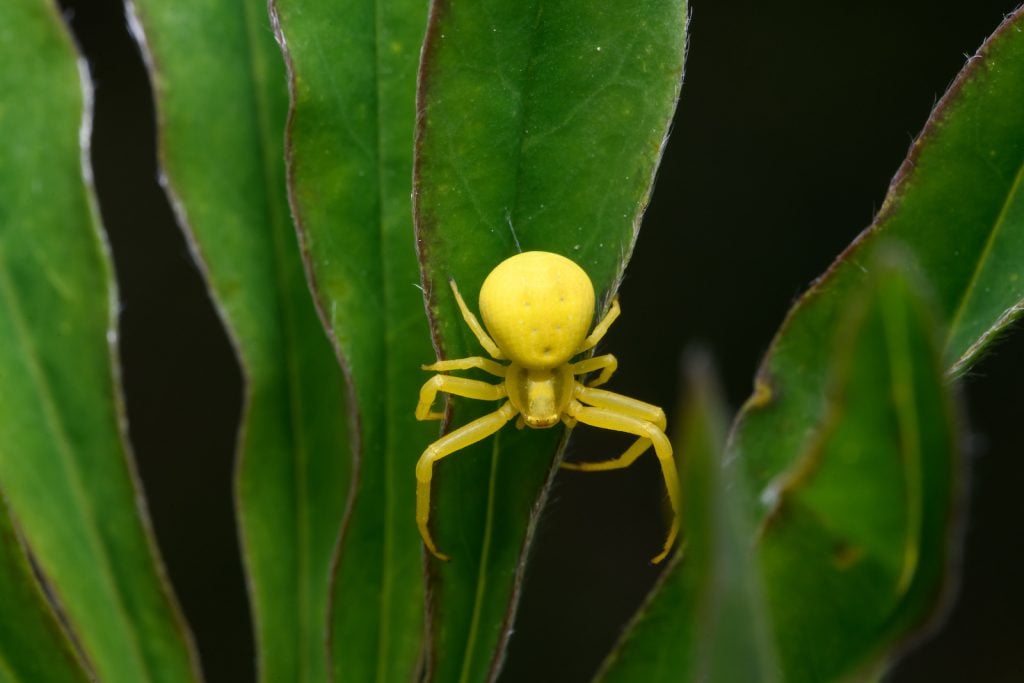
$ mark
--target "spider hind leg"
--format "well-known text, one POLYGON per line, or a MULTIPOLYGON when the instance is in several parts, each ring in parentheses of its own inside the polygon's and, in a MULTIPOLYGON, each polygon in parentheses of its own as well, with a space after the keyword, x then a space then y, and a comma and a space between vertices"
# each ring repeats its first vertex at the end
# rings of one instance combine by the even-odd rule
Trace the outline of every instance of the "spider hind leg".
POLYGON ((656 564, 665 559, 678 536, 680 507, 677 473, 671 445, 663 430, 664 416, 660 408, 623 396, 580 386, 577 390, 577 396, 582 400, 594 399, 594 403, 603 403, 609 407, 584 405, 578 400, 573 400, 567 410, 569 417, 581 423, 600 428, 633 434, 640 438, 619 457, 612 460, 595 463, 562 463, 563 468, 587 471, 598 471, 627 467, 652 445, 658 459, 672 511, 672 522, 661 551, 651 561, 656 564))

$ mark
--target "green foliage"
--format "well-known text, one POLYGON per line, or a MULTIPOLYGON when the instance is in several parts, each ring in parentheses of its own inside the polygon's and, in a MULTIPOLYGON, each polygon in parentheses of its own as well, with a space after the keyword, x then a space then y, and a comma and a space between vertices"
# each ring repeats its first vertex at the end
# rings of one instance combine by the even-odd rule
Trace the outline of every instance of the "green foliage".
MULTIPOLYGON (((1017 233, 1021 231, 1019 183, 1024 167, 1024 134, 1019 105, 1024 74, 1024 11, 1009 17, 971 61, 937 107, 892 186, 878 219, 793 308, 762 365, 757 388, 735 424, 728 455, 745 468, 746 514, 758 521, 756 557, 765 603, 752 599, 749 610, 768 613, 783 680, 834 680, 876 671, 891 646, 933 613, 947 579, 958 479, 957 443, 945 374, 961 372, 1018 312, 1024 293, 1017 284, 1017 233), (938 285, 936 295, 922 297, 910 283, 919 278, 938 285), (897 239, 910 257, 894 257, 886 240, 897 239), (934 305, 949 323, 942 334, 930 309, 934 305)), ((669 681, 663 662, 643 648, 677 652, 675 672, 701 672, 701 638, 668 605, 693 603, 688 567, 703 562, 702 544, 679 566, 671 568, 608 670, 610 674, 669 681)), ((730 577, 740 571, 736 567, 711 573, 730 577)), ((735 531, 718 541, 726 545, 735 531)))
POLYGON ((758 681, 768 683, 777 680, 775 652, 769 639, 768 618, 750 543, 752 536, 740 495, 742 490, 737 465, 724 459, 728 415, 707 358, 694 355, 687 364, 687 394, 676 422, 674 447, 679 466, 683 498, 684 543, 670 563, 648 599, 597 676, 602 681, 758 681))
POLYGON ((191 243, 238 352, 247 389, 237 456, 236 500, 252 601, 260 678, 267 681, 326 681, 325 639, 330 567, 350 478, 350 450, 342 374, 313 307, 289 212, 282 155, 288 99, 284 68, 263 0, 195 5, 184 13, 178 5, 154 0, 134 0, 136 37, 146 54, 158 110, 161 162, 180 225, 190 233, 191 243))
MULTIPOLYGON (((1024 170, 1024 127, 1019 108, 1024 70, 1024 10, 1006 20, 970 62, 936 108, 895 181, 876 221, 792 309, 762 364, 755 393, 741 411, 730 438, 729 455, 743 466, 747 515, 758 522, 757 561, 783 680, 833 680, 871 672, 883 664, 889 649, 934 612, 948 578, 959 469, 955 429, 945 376, 961 373, 1020 310, 1024 293, 1016 282, 1021 230, 1019 183, 1024 170), (937 285, 924 296, 911 283, 920 280, 937 285), (899 240, 901 257, 893 257, 891 240, 899 240), (934 319, 950 321, 942 329, 934 319)), ((676 569, 647 611, 656 616, 675 591, 685 591, 686 572, 676 569)), ((676 644, 674 628, 652 627, 648 616, 626 643, 645 638, 676 644)), ((687 655, 684 671, 695 665, 687 655)))
POLYGON ((1018 282, 1024 242, 1013 235, 1024 234, 1020 181, 1024 168, 1024 128, 1022 124, 1020 83, 1024 83, 1024 16, 1020 11, 1006 20, 967 65, 936 108, 897 175, 877 219, 791 310, 758 373, 759 392, 776 398, 749 404, 734 435, 754 487, 762 488, 789 465, 800 450, 805 431, 791 428, 823 419, 828 347, 820 341, 837 325, 845 309, 864 284, 880 243, 890 239, 905 245, 921 277, 932 287, 939 319, 947 322, 944 344, 947 369, 954 374, 963 371, 993 337, 1011 321, 1024 299, 1024 290, 1018 282))
POLYGON ((803 448, 765 494, 770 507, 761 521, 756 552, 785 681, 838 680, 872 667, 889 645, 932 613, 946 581, 960 465, 955 422, 940 358, 941 337, 929 306, 906 278, 907 261, 897 259, 870 263, 871 276, 846 312, 831 341, 823 420, 808 433, 803 448))
POLYGON ((412 1, 339 3, 326 0, 276 0, 273 7, 288 69, 293 109, 286 142, 292 208, 306 260, 314 296, 352 385, 351 413, 356 430, 356 479, 337 552, 330 621, 330 654, 336 681, 409 680, 418 668, 422 647, 424 593, 420 542, 414 523, 414 466, 419 453, 437 434, 437 425, 416 422, 413 409, 422 378, 418 366, 433 360, 413 241, 410 203, 416 67, 426 16, 424 4, 412 1))
MULTIPOLYGON (((79 73, 75 50, 53 6, 31 0, 15 0, 0 7, 0 98, 0 123, 5 139, 0 149, 0 475, 7 503, 26 544, 96 674, 106 681, 182 681, 197 678, 196 662, 157 557, 123 437, 121 405, 116 370, 112 367, 114 285, 107 251, 100 236, 91 191, 83 177, 84 142, 88 142, 88 125, 82 122, 92 90, 85 73, 79 73)), ((27 619, 37 620, 38 601, 28 601, 27 619)), ((42 643, 53 641, 53 632, 36 628, 42 643)), ((15 561, 21 550, 14 546, 5 551, 15 561)), ((65 646, 55 648, 58 657, 68 658, 65 646)))
POLYGON ((0 499, 0 679, 7 681, 42 681, 83 683, 89 679, 85 666, 47 603, 47 599, 35 578, 25 546, 12 524, 6 502, 0 499))
MULTIPOLYGON (((448 282, 456 281, 473 309, 482 280, 497 263, 518 251, 547 250, 571 257, 588 271, 604 309, 615 295, 633 246, 681 86, 687 13, 686 0, 551 4, 539 0, 417 3, 410 0, 270 0, 189 4, 133 0, 128 8, 153 81, 165 185, 235 346, 247 385, 235 493, 262 681, 489 681, 500 672, 538 519, 567 435, 561 429, 504 431, 435 467, 432 529, 450 564, 424 555, 414 522, 414 465, 439 428, 413 419, 423 362, 482 354, 456 306, 448 282)), ((691 364, 690 392, 673 430, 684 501, 684 539, 656 588, 600 671, 601 680, 834 680, 879 674, 898 644, 935 612, 946 583, 960 479, 952 379, 965 371, 1022 310, 1024 10, 1018 10, 988 40, 940 102, 896 179, 875 223, 794 306, 775 339, 727 441, 725 411, 705 362, 691 364)), ((111 365, 113 283, 85 168, 90 86, 55 10, 41 0, 12 0, 0 13, 0 402, 0 678, 18 680, 190 681, 200 679, 196 659, 154 549, 123 434, 117 369, 111 365)), ((449 431, 497 406, 453 399, 444 428, 449 431)))
POLYGON ((870 265, 872 273, 828 339, 823 421, 806 434, 805 447, 763 495, 769 505, 754 533, 749 522, 754 501, 745 500, 736 452, 727 456, 721 408, 704 375, 696 373, 677 441, 686 501, 687 541, 604 667, 601 680, 697 681, 704 680, 814 681, 841 680, 877 670, 890 646, 933 612, 943 590, 950 555, 959 466, 955 421, 941 361, 941 335, 928 303, 906 277, 910 264, 892 252, 870 265))

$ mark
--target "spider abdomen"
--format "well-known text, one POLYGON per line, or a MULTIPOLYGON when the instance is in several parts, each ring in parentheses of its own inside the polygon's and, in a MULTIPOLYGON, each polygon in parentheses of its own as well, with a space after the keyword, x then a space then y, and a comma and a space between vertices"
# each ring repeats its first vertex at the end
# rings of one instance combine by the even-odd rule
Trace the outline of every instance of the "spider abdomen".
POLYGON ((595 297, 592 283, 584 270, 568 258, 549 252, 525 252, 508 258, 491 271, 481 287, 479 304, 485 327, 503 353, 511 360, 527 368, 554 368, 565 363, 577 352, 593 321, 595 297))

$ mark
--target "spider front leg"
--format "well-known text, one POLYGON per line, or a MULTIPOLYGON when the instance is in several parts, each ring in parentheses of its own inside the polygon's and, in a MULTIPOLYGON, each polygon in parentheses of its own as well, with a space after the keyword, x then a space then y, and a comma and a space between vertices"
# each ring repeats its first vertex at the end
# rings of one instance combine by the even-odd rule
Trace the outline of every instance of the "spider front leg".
POLYGON ((495 359, 503 360, 506 358, 498 346, 487 333, 476 317, 471 311, 463 299, 454 280, 450 279, 450 285, 464 320, 488 354, 495 359))
MULTIPOLYGON (((661 552, 651 560, 656 565, 667 556, 678 534, 680 506, 678 487, 678 478, 671 445, 662 428, 657 424, 636 415, 656 407, 615 394, 616 407, 595 407, 585 406, 575 399, 570 403, 567 413, 570 418, 587 425, 636 435, 641 438, 627 452, 610 463, 617 463, 618 468, 627 466, 652 445, 658 458, 673 514, 672 523, 661 552)), ((576 392, 581 398, 590 392, 611 393, 579 387, 576 392)), ((608 396, 598 396, 597 400, 608 400, 608 396)), ((606 465, 602 469, 612 469, 606 465)))
POLYGON ((437 394, 441 392, 479 400, 496 400, 506 397, 506 392, 504 384, 493 385, 477 380, 441 374, 437 374, 430 378, 421 388, 419 401, 415 410, 416 419, 421 420, 441 419, 445 416, 443 412, 431 410, 437 394))
POLYGON ((619 316, 621 311, 617 296, 613 301, 610 310, 596 326, 589 336, 583 341, 579 348, 577 348, 576 353, 580 353, 588 350, 592 348, 604 337, 611 325, 619 316))
POLYGON ((432 475, 434 463, 451 454, 483 439, 495 433, 518 413, 509 401, 496 411, 478 419, 442 437, 429 446, 420 457, 416 467, 417 489, 416 512, 416 520, 423 542, 431 553, 439 559, 447 561, 449 557, 438 551, 429 530, 429 521, 432 475))
POLYGON ((616 370, 618 365, 617 359, 611 353, 599 356, 585 359, 572 364, 572 372, 574 376, 584 375, 597 370, 601 370, 598 377, 590 381, 587 386, 594 387, 599 386, 607 382, 616 370))

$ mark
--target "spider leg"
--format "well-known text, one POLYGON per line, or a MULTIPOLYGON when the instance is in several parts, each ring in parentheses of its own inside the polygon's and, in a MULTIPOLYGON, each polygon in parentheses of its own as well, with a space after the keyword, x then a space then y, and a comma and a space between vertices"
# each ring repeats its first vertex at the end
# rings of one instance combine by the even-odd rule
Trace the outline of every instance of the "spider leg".
POLYGON ((492 360, 478 356, 473 356, 459 359, 439 360, 432 364, 421 366, 423 370, 439 372, 446 372, 454 370, 480 369, 497 377, 505 378, 506 372, 506 367, 492 360))
POLYGON ((592 332, 582 343, 576 351, 578 353, 591 349, 600 341, 607 332, 611 325, 617 319, 621 311, 617 296, 613 301, 610 309, 601 321, 597 324, 592 332))
POLYGON ((573 375, 583 375, 597 370, 601 370, 600 375, 596 378, 589 382, 588 386, 593 387, 599 386, 607 382, 616 370, 618 365, 617 359, 611 354, 606 354, 585 359, 572 364, 572 371, 573 375))
POLYGON ((650 439, 640 438, 621 455, 617 458, 595 462, 562 462, 560 467, 567 470, 592 472, 628 468, 642 454, 651 447, 652 443, 650 439))
POLYGON ((502 361, 506 358, 497 345, 486 332, 476 317, 470 310, 461 296, 454 279, 451 279, 450 284, 460 310, 465 321, 478 340, 481 345, 491 357, 502 361))
POLYGON ((441 392, 481 400, 496 400, 506 397, 506 392, 504 384, 493 385, 477 380, 454 376, 440 374, 436 374, 425 382, 420 391, 420 397, 415 412, 416 420, 443 419, 444 412, 431 410, 437 394, 441 392))
POLYGON ((660 407, 614 392, 577 385, 575 392, 575 397, 585 404, 615 411, 655 424, 664 432, 666 425, 666 419, 663 411, 660 407))
POLYGON ((434 463, 451 454, 483 439, 495 433, 518 413, 509 401, 496 411, 480 418, 440 438, 429 446, 422 454, 416 466, 417 491, 416 508, 416 520, 423 542, 432 554, 443 561, 450 558, 438 551, 429 530, 429 522, 432 474, 434 463))
MULTIPOLYGON (((586 404, 610 410, 654 424, 663 432, 666 426, 666 422, 663 410, 656 406, 616 393, 584 386, 578 383, 574 395, 586 404)), ((620 456, 614 459, 596 462, 562 462, 561 468, 577 471, 604 471, 625 468, 629 466, 652 445, 650 439, 640 438, 620 456)))
POLYGON ((678 533, 680 505, 678 487, 678 479, 671 444, 661 428, 653 423, 615 408, 593 407, 585 406, 573 399, 568 409, 569 416, 585 424, 600 428, 634 434, 641 438, 628 452, 639 449, 632 457, 634 459, 647 448, 646 443, 641 450, 639 445, 648 440, 653 446, 661 467, 662 473, 673 514, 673 520, 661 552, 652 559, 652 563, 659 563, 666 557, 673 544, 678 533))

